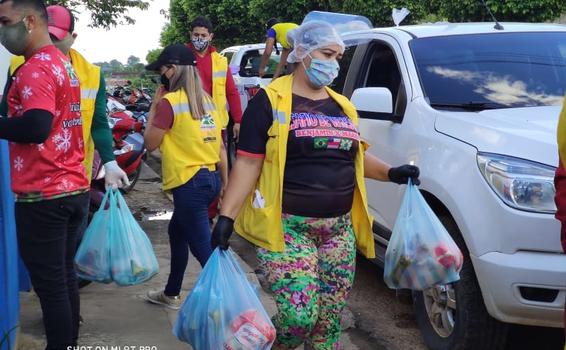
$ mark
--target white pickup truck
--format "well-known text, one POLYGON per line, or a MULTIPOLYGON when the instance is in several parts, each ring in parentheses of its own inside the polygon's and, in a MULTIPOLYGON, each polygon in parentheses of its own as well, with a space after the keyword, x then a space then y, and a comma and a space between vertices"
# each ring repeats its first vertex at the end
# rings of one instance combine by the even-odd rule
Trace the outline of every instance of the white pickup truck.
MULTIPOLYGON (((368 151, 391 164, 415 163, 421 170, 421 192, 463 251, 466 259, 459 283, 413 293, 417 319, 427 346, 432 349, 499 349, 504 346, 509 323, 562 328, 566 288, 566 255, 562 251, 559 238, 560 225, 555 216, 553 175, 557 164, 556 127, 561 103, 566 90, 566 27, 561 25, 502 23, 504 30, 498 30, 490 23, 438 24, 373 29, 349 34, 350 39, 364 42, 347 51, 341 63, 341 74, 334 87, 350 98, 359 110, 361 135, 373 145, 368 151)), ((405 188, 368 180, 369 207, 376 220, 374 231, 377 244, 378 262, 382 261, 405 188)))
MULTIPOLYGON (((259 68, 262 56, 265 48, 265 44, 260 43, 258 44, 252 44, 228 47, 219 53, 227 58, 235 84, 239 92, 243 111, 247 106, 248 100, 253 96, 259 87, 268 85, 271 81, 276 67, 280 60, 280 56, 273 50, 266 68, 266 72, 262 78, 259 77, 259 68)), ((278 45, 280 52, 283 48, 278 45)))

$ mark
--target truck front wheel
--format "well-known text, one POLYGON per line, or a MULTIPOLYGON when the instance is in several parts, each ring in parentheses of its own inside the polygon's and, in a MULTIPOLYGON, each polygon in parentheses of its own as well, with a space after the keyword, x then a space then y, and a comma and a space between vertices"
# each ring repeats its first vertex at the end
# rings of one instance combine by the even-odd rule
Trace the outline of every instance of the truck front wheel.
POLYGON ((496 320, 489 315, 486 309, 478 282, 476 278, 472 263, 469 258, 469 252, 454 220, 448 216, 439 216, 441 221, 452 236, 464 255, 464 262, 460 277, 460 281, 446 286, 439 286, 420 292, 413 292, 414 305, 417 321, 427 347, 433 350, 463 350, 472 349, 493 350, 502 349, 505 345, 508 326, 496 320))

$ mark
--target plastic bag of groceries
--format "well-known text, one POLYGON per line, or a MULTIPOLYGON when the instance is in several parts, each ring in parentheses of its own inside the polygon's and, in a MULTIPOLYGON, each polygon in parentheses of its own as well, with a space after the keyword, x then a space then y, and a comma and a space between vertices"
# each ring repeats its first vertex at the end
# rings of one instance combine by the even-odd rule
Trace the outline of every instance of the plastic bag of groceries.
POLYGON ((131 213, 120 191, 112 191, 114 200, 110 202, 111 229, 110 254, 112 280, 119 285, 126 286, 140 284, 150 279, 159 272, 159 268, 158 263, 150 241, 131 213))
POLYGON ((217 248, 213 252, 191 292, 180 311, 172 333, 181 340, 188 343, 196 350, 259 350, 270 349, 275 339, 276 331, 267 313, 231 250, 221 250, 217 248))
POLYGON ((110 251, 110 216, 111 206, 107 204, 111 196, 111 191, 107 191, 101 203, 99 210, 94 214, 92 219, 84 234, 83 238, 75 256, 75 263, 79 277, 88 280, 104 283, 108 283, 112 282, 111 274, 110 251))
POLYGON ((459 280, 459 275, 463 262, 463 256, 458 247, 435 214, 426 202, 416 186, 409 181, 385 256, 384 279, 387 285, 393 289, 401 289, 424 290, 436 285, 448 284, 459 280))

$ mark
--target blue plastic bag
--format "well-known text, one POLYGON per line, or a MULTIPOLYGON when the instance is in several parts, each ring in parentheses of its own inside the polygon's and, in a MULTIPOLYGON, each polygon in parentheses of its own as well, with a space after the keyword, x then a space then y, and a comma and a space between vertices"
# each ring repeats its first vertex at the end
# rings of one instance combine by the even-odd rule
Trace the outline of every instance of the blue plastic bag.
POLYGON ((443 225, 426 202, 417 187, 409 181, 385 256, 384 279, 387 285, 393 289, 401 289, 424 290, 436 285, 442 285, 454 282, 459 280, 459 275, 463 262, 463 255, 443 225))
POLYGON ((173 332, 180 340, 188 343, 196 350, 266 350, 271 348, 275 339, 276 331, 267 313, 231 250, 224 251, 216 248, 209 259, 190 294, 184 303, 178 315, 173 332))
POLYGON ((78 273, 81 278, 104 283, 110 283, 114 281, 117 285, 126 286, 139 284, 148 280, 158 273, 159 269, 157 259, 153 251, 152 244, 131 213, 120 191, 108 189, 98 210, 95 214, 85 233, 84 237, 75 257, 78 273))
POLYGON ((78 275, 83 279, 104 283, 112 283, 110 255, 110 231, 111 225, 110 218, 110 213, 116 206, 111 204, 115 201, 111 190, 106 192, 99 209, 94 215, 84 234, 83 238, 75 256, 75 262, 78 275), (106 205, 109 200, 111 205, 106 205))
POLYGON ((149 280, 158 273, 159 269, 158 263, 150 241, 131 213, 120 191, 114 191, 115 201, 111 201, 111 207, 116 206, 115 210, 110 210, 110 219, 112 223, 110 250, 111 271, 112 279, 116 284, 124 286, 139 284, 149 280))
POLYGON ((20 309, 18 289, 18 249, 14 213, 14 200, 10 182, 10 173, 9 150, 8 143, 4 140, 0 140, 0 350, 11 350, 16 349, 16 337, 19 326, 19 313, 20 309))

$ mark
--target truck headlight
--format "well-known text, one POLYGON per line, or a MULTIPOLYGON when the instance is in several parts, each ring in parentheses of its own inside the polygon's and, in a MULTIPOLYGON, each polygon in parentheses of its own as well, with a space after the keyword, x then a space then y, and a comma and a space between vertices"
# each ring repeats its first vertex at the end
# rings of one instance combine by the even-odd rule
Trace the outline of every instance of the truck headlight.
POLYGON ((516 209, 540 213, 556 213, 556 206, 554 200, 555 193, 554 180, 555 168, 537 163, 517 158, 487 153, 478 153, 477 160, 480 171, 490 186, 499 197, 508 205, 516 209))

